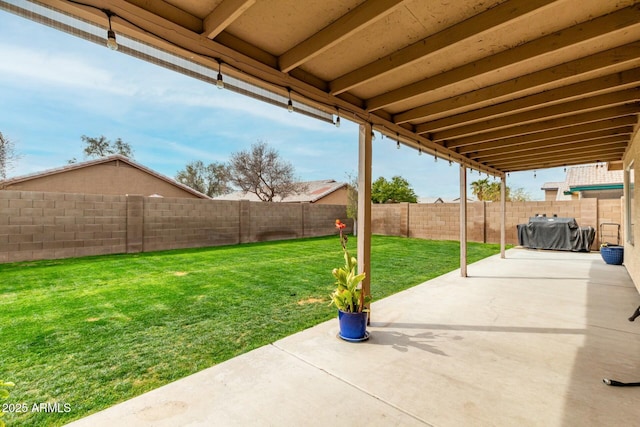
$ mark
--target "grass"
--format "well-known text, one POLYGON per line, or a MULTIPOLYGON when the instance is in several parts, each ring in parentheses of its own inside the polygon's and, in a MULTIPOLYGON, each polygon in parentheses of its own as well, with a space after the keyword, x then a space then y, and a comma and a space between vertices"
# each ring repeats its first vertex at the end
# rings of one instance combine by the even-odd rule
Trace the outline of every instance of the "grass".
MULTIPOLYGON (((341 251, 337 236, 211 248, 19 263, 0 265, 0 379, 17 383, 5 404, 26 404, 27 413, 7 413, 4 418, 9 426, 54 426, 63 424, 97 411, 334 317, 336 310, 328 305, 333 282, 330 270, 342 263, 341 251), (59 403, 56 413, 33 411, 33 404, 59 403)), ((431 241, 393 237, 372 236, 372 292, 375 301, 459 267, 459 243, 449 241, 431 241)), ((499 252, 499 245, 468 243, 468 260, 472 262, 499 252)), ((348 245, 356 250, 353 238, 348 245)))

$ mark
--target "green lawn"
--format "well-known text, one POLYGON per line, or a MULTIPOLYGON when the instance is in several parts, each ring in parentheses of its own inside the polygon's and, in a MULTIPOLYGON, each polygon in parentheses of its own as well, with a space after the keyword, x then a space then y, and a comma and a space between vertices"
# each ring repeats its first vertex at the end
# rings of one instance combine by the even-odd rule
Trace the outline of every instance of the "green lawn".
MULTIPOLYGON (((7 413, 4 418, 9 426, 43 426, 60 425, 97 411, 334 317, 335 309, 328 306, 333 281, 330 271, 343 262, 338 237, 328 237, 211 248, 19 263, 0 265, 0 379, 17 383, 5 404, 26 404, 27 414, 7 413), (59 402, 62 413, 33 412, 33 404, 59 402)), ((372 290, 374 301, 410 287, 459 267, 459 243, 455 242, 372 236, 372 290)), ((468 258, 472 262, 499 252, 499 245, 469 243, 468 258)), ((356 239, 351 238, 349 245, 355 253, 356 239)))

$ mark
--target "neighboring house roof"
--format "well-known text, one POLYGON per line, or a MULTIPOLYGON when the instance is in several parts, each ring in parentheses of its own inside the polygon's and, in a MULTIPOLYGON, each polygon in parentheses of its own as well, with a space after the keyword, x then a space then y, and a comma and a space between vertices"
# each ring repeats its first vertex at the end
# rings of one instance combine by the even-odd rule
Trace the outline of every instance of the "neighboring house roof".
MULTIPOLYGON (((313 203, 342 188, 347 187, 347 183, 343 182, 339 182, 329 179, 327 180, 323 180, 303 182, 301 184, 306 186, 306 191, 302 193, 289 196, 275 201, 288 203, 305 202, 313 203)), ((254 193, 252 193, 241 191, 237 191, 232 193, 216 197, 217 200, 238 200, 261 201, 254 193)))
POLYGON ((570 198, 571 193, 583 191, 623 189, 623 170, 610 170, 607 164, 589 164, 591 165, 576 166, 568 168, 564 182, 546 182, 540 189, 547 191, 558 190, 556 200, 566 200, 570 198))
POLYGON ((565 194, 579 191, 614 189, 623 189, 624 176, 622 170, 609 170, 608 165, 598 164, 592 164, 589 165, 568 168, 566 182, 568 189, 565 190, 565 194))
MULTIPOLYGON (((205 199, 209 199, 208 196, 153 170, 142 165, 124 156, 117 154, 113 155, 76 163, 72 163, 58 168, 54 168, 26 175, 14 177, 6 180, 0 181, 0 189, 4 189, 12 185, 59 174, 108 163, 116 160, 124 163, 143 172, 168 183, 199 198, 205 199)), ((163 197, 154 193, 153 197, 163 197)))
POLYGON ((418 199, 418 203, 425 204, 429 204, 444 203, 443 199, 439 197, 419 197, 418 199))
POLYGON ((557 190, 565 183, 563 182, 545 182, 541 188, 541 190, 557 190))

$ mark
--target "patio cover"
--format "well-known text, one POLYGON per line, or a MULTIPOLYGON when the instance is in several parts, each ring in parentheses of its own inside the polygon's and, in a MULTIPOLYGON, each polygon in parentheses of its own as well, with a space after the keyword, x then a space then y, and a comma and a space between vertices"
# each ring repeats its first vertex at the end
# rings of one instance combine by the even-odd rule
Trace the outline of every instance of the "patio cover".
POLYGON ((638 120, 640 68, 640 6, 636 0, 546 0, 508 1, 463 0, 453 1, 393 0, 212 0, 204 1, 182 0, 0 0, 1 8, 104 44, 110 21, 122 51, 215 82, 218 71, 230 86, 272 103, 286 106, 290 98, 295 109, 319 116, 334 115, 372 125, 373 129, 416 149, 497 176, 512 171, 621 160, 638 120), (101 31, 90 33, 71 22, 57 22, 49 16, 54 9, 95 25, 101 31), (149 46, 211 71, 212 75, 176 66, 177 60, 163 57, 149 46))

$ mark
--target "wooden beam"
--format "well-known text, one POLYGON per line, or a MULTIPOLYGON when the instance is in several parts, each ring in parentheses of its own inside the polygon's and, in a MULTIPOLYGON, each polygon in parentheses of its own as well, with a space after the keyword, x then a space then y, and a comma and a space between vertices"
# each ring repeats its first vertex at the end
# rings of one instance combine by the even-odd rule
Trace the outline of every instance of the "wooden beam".
POLYGON ((203 35, 210 39, 213 39, 223 31, 234 21, 246 11, 250 7, 255 3, 255 0, 223 0, 211 13, 204 18, 203 23, 204 30, 203 35))
POLYGON ((371 237, 372 233, 371 224, 371 196, 372 174, 372 126, 368 123, 359 125, 358 177, 358 210, 357 233, 358 237, 357 246, 358 273, 365 273, 366 277, 362 282, 363 295, 371 295, 371 237))
POLYGON ((505 69, 518 63, 563 49, 573 49, 576 44, 590 43, 592 39, 609 35, 618 31, 638 31, 640 19, 640 3, 617 11, 565 29, 470 63, 454 69, 373 97, 365 101, 369 112, 384 108, 399 102, 406 102, 432 90, 459 83, 465 80, 476 78, 480 75, 505 69))
POLYGON ((395 123, 416 123, 428 120, 440 118, 442 114, 451 115, 467 111, 472 108, 479 108, 510 100, 522 93, 526 93, 534 88, 542 90, 550 86, 555 86, 564 81, 571 82, 575 81, 582 75, 592 75, 596 73, 603 73, 608 70, 607 74, 622 72, 640 65, 640 42, 634 42, 545 69, 469 92, 434 102, 394 115, 393 119, 395 123))
POLYGON ((616 136, 621 136, 627 139, 634 131, 633 125, 628 127, 609 129, 576 135, 572 135, 522 144, 504 144, 489 150, 478 151, 474 151, 467 153, 468 157, 482 162, 494 156, 499 155, 505 152, 514 153, 528 152, 570 146, 575 144, 586 143, 602 138, 616 136))
POLYGON ((460 255, 460 261, 461 277, 467 277, 467 174, 465 165, 460 165, 460 177, 459 181, 460 185, 460 255))
POLYGON ((640 87, 596 96, 588 98, 569 102, 497 118, 432 133, 427 129, 434 125, 438 129, 440 125, 438 121, 430 123, 421 128, 417 133, 429 132, 434 141, 446 140, 489 131, 502 128, 507 128, 531 122, 537 122, 556 117, 567 116, 591 110, 603 109, 608 106, 622 105, 640 100, 640 87))
POLYGON ((623 148, 627 146, 630 139, 630 135, 613 135, 584 141, 580 141, 570 144, 553 145, 542 147, 538 150, 516 151, 512 151, 507 147, 503 152, 480 156, 470 155, 469 158, 488 164, 514 159, 522 159, 529 158, 533 159, 545 156, 558 155, 564 155, 572 153, 578 154, 597 151, 602 149, 623 148))
MULTIPOLYGON (((632 88, 640 85, 640 68, 636 68, 619 73, 568 85, 539 93, 481 108, 443 118, 437 121, 440 127, 458 126, 464 123, 473 123, 489 119, 513 114, 517 112, 558 104, 569 101, 632 88)), ((417 126, 418 132, 421 126, 417 126)))
MULTIPOLYGON (((557 128, 545 131, 525 134, 507 138, 500 139, 496 139, 485 142, 470 144, 465 144, 457 149, 460 154, 466 154, 478 152, 482 152, 486 150, 490 151, 507 146, 515 146, 544 143, 548 141, 568 137, 579 139, 585 134, 617 128, 626 130, 633 127, 637 122, 635 115, 616 118, 561 128, 557 128)), ((453 141, 458 144, 467 138, 463 138, 453 141)))
POLYGON ((279 67, 281 71, 286 73, 306 62, 342 41, 360 29, 390 14, 404 0, 370 0, 363 3, 323 29, 301 43, 295 46, 280 56, 279 61, 279 67))
POLYGON ((330 82, 331 93, 335 95, 339 94, 366 83, 376 78, 384 77, 391 72, 416 62, 428 55, 472 36, 477 35, 489 30, 494 30, 512 21, 523 17, 532 11, 553 3, 553 0, 530 0, 525 2, 517 1, 508 1, 445 29, 400 50, 348 73, 330 82))
POLYGON ((502 259, 506 258, 505 252, 506 244, 506 176, 502 175, 500 183, 501 183, 500 190, 500 255, 502 259))
POLYGON ((514 137, 521 137, 531 134, 563 129, 583 124, 596 123, 623 117, 632 122, 624 124, 635 124, 637 121, 637 115, 640 111, 640 104, 630 104, 628 105, 616 106, 594 111, 536 122, 497 130, 460 138, 442 141, 443 145, 451 149, 458 149, 459 147, 514 137))
POLYGON ((545 167, 564 166, 564 165, 608 161, 617 160, 621 160, 624 153, 624 149, 619 148, 615 148, 610 150, 603 150, 595 152, 591 152, 578 154, 570 154, 562 156, 537 156, 533 158, 515 160, 511 160, 493 163, 502 170, 515 170, 512 168, 521 168, 528 169, 541 168, 535 165, 545 165, 545 167))
POLYGON ((588 163, 620 161, 621 156, 616 154, 617 155, 585 158, 574 158, 558 159, 551 161, 548 160, 523 164, 506 166, 502 169, 506 173, 520 171, 538 170, 556 167, 564 167, 576 165, 583 165, 588 163))

